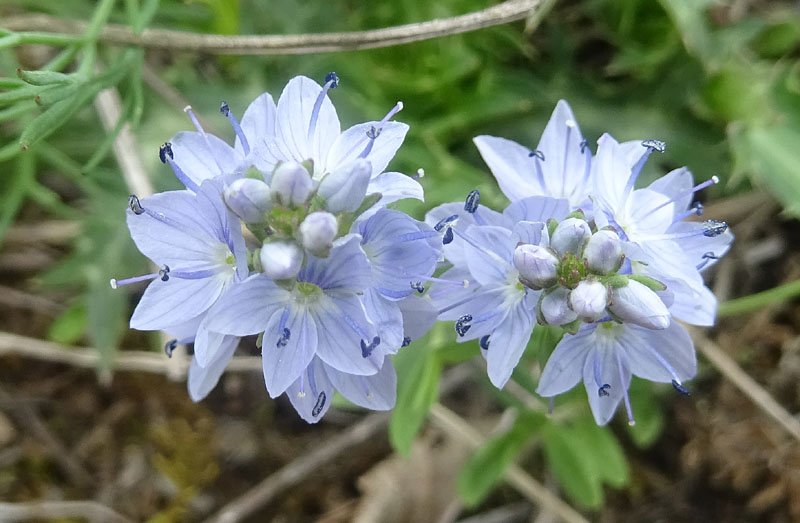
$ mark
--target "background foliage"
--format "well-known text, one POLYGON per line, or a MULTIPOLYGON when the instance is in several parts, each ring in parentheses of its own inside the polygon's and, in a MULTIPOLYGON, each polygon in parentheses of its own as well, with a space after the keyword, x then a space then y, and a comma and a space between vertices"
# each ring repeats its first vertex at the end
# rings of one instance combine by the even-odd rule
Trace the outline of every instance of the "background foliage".
MULTIPOLYGON (((487 7, 479 0, 366 2, 335 0, 308 4, 289 1, 186 0, 64 1, 2 0, 0 17, 39 11, 65 18, 91 20, 85 40, 0 32, 0 245, 10 225, 43 216, 79 223, 80 230, 67 254, 56 266, 31 278, 33 284, 65 298, 69 306, 49 327, 47 337, 64 344, 89 344, 102 352, 106 370, 120 346, 143 342, 126 330, 134 296, 108 288, 108 279, 143 272, 147 266, 128 237, 123 213, 129 191, 111 154, 113 139, 125 121, 133 126, 142 158, 158 191, 179 186, 157 159, 157 147, 175 132, 191 127, 184 113, 152 75, 190 102, 211 131, 232 140, 226 120, 215 112, 223 99, 239 114, 263 90, 277 96, 288 78, 301 73, 318 79, 335 70, 342 82, 332 96, 344 125, 381 117, 399 99, 406 105, 398 118, 412 127, 392 167, 408 174, 424 167, 426 203, 402 203, 402 208, 420 218, 427 209, 479 188, 484 203, 501 208, 506 203, 471 142, 473 136, 490 133, 534 146, 558 98, 568 99, 590 143, 607 130, 620 140, 654 138, 667 141, 668 151, 648 166, 650 177, 685 164, 702 180, 716 173, 723 181, 708 198, 762 186, 783 203, 786 213, 800 214, 800 168, 795 156, 800 139, 800 17, 792 1, 600 0, 549 2, 548 11, 534 20, 388 49, 305 56, 211 56, 96 45, 94 38, 106 22, 127 24, 137 31, 149 26, 218 34, 305 33, 377 28, 466 13, 487 7), (91 101, 99 91, 113 85, 121 92, 123 116, 111 133, 103 130, 91 101)), ((556 400, 555 417, 544 416, 547 407, 534 397, 535 380, 522 368, 513 378, 529 399, 491 388, 487 379, 482 384, 499 407, 517 412, 512 423, 477 452, 462 471, 457 489, 468 504, 480 503, 500 478, 505 467, 522 453, 543 458, 567 495, 580 506, 594 508, 603 504, 603 486, 623 487, 631 478, 620 441, 646 447, 658 437, 664 423, 659 402, 673 399, 670 389, 634 382, 631 394, 638 423, 634 428, 597 428, 592 421, 581 389, 556 400)), ((396 357, 400 381, 398 404, 391 423, 391 441, 397 450, 407 453, 437 396, 442 370, 478 354, 475 344, 454 344, 452 328, 442 325, 396 357)), ((560 337, 558 331, 538 328, 526 354, 526 369, 545 359, 560 337)))

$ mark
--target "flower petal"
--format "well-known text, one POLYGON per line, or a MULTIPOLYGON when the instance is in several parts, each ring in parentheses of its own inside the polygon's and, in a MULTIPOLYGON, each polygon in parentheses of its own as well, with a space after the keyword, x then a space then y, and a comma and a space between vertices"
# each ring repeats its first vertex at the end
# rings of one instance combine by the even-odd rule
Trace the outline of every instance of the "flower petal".
POLYGON ((517 305, 512 307, 504 319, 491 333, 489 350, 486 356, 487 360, 488 374, 491 382, 497 387, 502 389, 510 377, 524 352, 531 335, 534 324, 533 311, 529 310, 525 301, 520 301, 517 305))
POLYGON ((553 198, 542 196, 531 196, 512 203, 503 211, 503 215, 513 223, 520 221, 541 222, 546 222, 551 218, 560 221, 565 218, 570 211, 570 205, 569 200, 562 198, 553 198))
MULTIPOLYGON (((265 146, 265 137, 274 137, 276 133, 277 113, 276 106, 271 95, 265 92, 248 105, 239 123, 252 151, 256 151, 265 146)), ((271 173, 275 165, 259 162, 259 153, 251 153, 256 167, 264 172, 271 173)), ((244 151, 241 143, 237 135, 235 142, 235 148, 243 155, 244 151)))
POLYGON ((593 328, 587 325, 574 335, 565 334, 562 339, 548 359, 539 382, 536 392, 543 397, 552 397, 563 393, 573 388, 581 380, 585 360, 590 351, 591 347, 588 343, 588 337, 593 333, 593 328))
POLYGON ((625 351, 614 336, 596 335, 601 328, 597 328, 590 342, 593 346, 584 363, 583 373, 585 386, 593 414, 598 425, 606 425, 613 416, 619 403, 627 393, 631 378, 631 373, 625 362, 625 351))
POLYGON ((534 159, 530 157, 531 150, 508 139, 483 135, 473 139, 481 155, 496 179, 502 191, 512 202, 529 196, 544 194, 544 190, 539 184, 534 174, 535 165, 534 159))
POLYGON ((371 323, 375 325, 378 333, 380 332, 381 344, 388 353, 395 354, 402 344, 404 336, 403 327, 403 316, 397 302, 386 299, 372 288, 365 292, 362 298, 367 317, 371 323))
POLYGON ((171 278, 166 282, 159 279, 154 280, 146 289, 130 320, 131 328, 141 330, 162 330, 186 322, 208 310, 221 294, 229 278, 221 274, 212 277, 200 279, 189 279, 171 278))
POLYGON ((318 358, 314 358, 301 377, 296 380, 286 391, 288 398, 295 409, 302 418, 309 423, 317 423, 325 414, 331 406, 334 392, 334 388, 326 373, 324 364, 318 358))
POLYGON ((464 248, 470 251, 466 261, 471 274, 481 285, 486 285, 506 283, 508 271, 513 269, 513 244, 511 231, 500 227, 486 226, 482 227, 472 226, 467 229, 466 234, 474 243, 483 247, 482 249, 477 249, 471 246, 464 248))
POLYGON ((218 346, 213 349, 215 356, 205 367, 201 366, 196 358, 192 359, 188 373, 188 388, 190 396, 193 401, 198 402, 205 398, 216 385, 232 357, 238 344, 239 338, 234 336, 225 336, 218 341, 218 346))
POLYGON ((271 317, 278 311, 282 311, 290 301, 290 294, 277 286, 263 274, 256 274, 241 282, 233 284, 214 306, 205 322, 207 329, 216 332, 241 336, 256 334, 264 332, 271 317))
POLYGON ((173 136, 170 140, 174 161, 188 177, 198 185, 204 180, 226 174, 239 173, 243 170, 243 155, 224 141, 212 134, 193 131, 182 131, 173 136))
POLYGON ((298 276, 298 280, 315 284, 330 294, 341 295, 348 295, 365 290, 370 285, 371 269, 365 253, 360 245, 360 238, 357 234, 337 240, 327 259, 309 256, 307 266, 301 270, 298 276))
MULTIPOLYGON (((377 128, 379 122, 373 121, 354 125, 343 132, 333 144, 328 155, 326 165, 328 170, 333 170, 338 166, 351 163, 361 155, 368 143, 367 133, 373 128, 377 128)), ((390 120, 383 125, 368 154, 365 158, 372 164, 372 178, 383 172, 403 142, 409 128, 407 124, 390 120)))
POLYGON ((360 376, 341 372, 330 366, 326 366, 327 375, 337 390, 347 399, 351 402, 362 407, 373 410, 389 410, 394 407, 396 399, 396 393, 397 377, 391 359, 386 356, 379 372, 369 376, 360 376))
POLYGON ((314 356, 318 340, 317 325, 305 306, 288 306, 287 308, 274 312, 269 321, 264 332, 262 348, 262 363, 265 382, 268 392, 272 398, 279 396, 294 382, 309 365, 314 356))
POLYGON ((383 343, 378 344, 371 356, 363 357, 361 343, 370 343, 376 335, 376 330, 368 320, 360 300, 355 296, 335 299, 323 296, 314 303, 311 309, 318 331, 318 344, 316 351, 320 359, 328 365, 346 373, 361 375, 370 375, 376 373, 384 351, 383 343))
POLYGON ((693 378, 697 372, 697 362, 693 342, 687 331, 677 322, 673 321, 668 328, 662 331, 655 331, 644 328, 630 327, 631 336, 625 336, 622 340, 625 347, 631 372, 639 377, 652 381, 670 383, 674 378, 680 382, 693 378))

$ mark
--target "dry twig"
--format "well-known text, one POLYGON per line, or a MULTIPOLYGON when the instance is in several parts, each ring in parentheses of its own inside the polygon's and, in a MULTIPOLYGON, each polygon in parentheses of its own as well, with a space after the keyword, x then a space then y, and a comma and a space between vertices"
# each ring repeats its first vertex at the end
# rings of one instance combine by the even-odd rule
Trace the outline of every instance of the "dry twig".
MULTIPOLYGON (((439 19, 373 30, 335 33, 285 35, 224 35, 202 34, 160 29, 147 29, 137 35, 127 26, 111 24, 105 26, 99 36, 99 40, 110 44, 125 45, 181 51, 205 52, 215 54, 249 54, 272 55, 306 54, 347 51, 386 47, 463 33, 520 20, 534 14, 541 6, 541 0, 508 0, 480 11, 444 19, 439 19)), ((7 17, 1 25, 6 29, 16 31, 38 31, 78 35, 83 34, 87 26, 86 21, 66 20, 42 14, 7 17)))
POLYGON ((111 523, 132 523, 132 521, 116 512, 110 508, 96 502, 88 501, 46 501, 23 503, 14 503, 0 502, 0 521, 7 523, 19 521, 43 520, 84 519, 90 521, 99 521, 111 523))

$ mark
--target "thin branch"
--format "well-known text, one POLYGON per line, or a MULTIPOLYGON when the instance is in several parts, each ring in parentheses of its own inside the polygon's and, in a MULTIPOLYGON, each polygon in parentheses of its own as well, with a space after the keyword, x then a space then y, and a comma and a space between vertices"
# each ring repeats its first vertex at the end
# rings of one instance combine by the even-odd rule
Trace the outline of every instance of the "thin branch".
MULTIPOLYGON (((385 47, 463 33, 524 19, 540 8, 541 0, 509 0, 483 10, 463 15, 373 30, 335 33, 285 35, 224 35, 202 34, 160 29, 146 29, 142 34, 136 34, 127 26, 113 24, 105 25, 98 39, 104 43, 181 51, 204 52, 215 54, 248 54, 271 55, 306 54, 347 51, 385 47)), ((42 14, 6 17, 2 24, 5 29, 16 31, 30 31, 35 30, 72 35, 82 34, 87 26, 86 22, 75 20, 66 20, 42 14)))
POLYGON ((292 461, 260 482, 244 494, 227 504, 203 523, 232 523, 245 519, 267 504, 278 495, 310 476, 321 467, 332 462, 343 453, 367 443, 375 438, 386 426, 389 419, 388 412, 369 415, 342 433, 325 441, 304 455, 292 461))
MULTIPOLYGON (((6 332, 0 332, 0 356, 12 354, 48 362, 65 364, 81 368, 96 369, 100 358, 97 348, 86 348, 70 347, 37 339, 6 332)), ((121 351, 112 362, 112 369, 116 371, 136 371, 167 375, 169 372, 167 366, 169 360, 165 354, 145 351, 121 351)), ((238 372, 263 371, 261 357, 234 357, 227 368, 227 372, 238 372)), ((187 371, 189 363, 188 359, 182 363, 181 370, 183 377, 187 371)))
POLYGON ((85 519, 89 521, 102 521, 112 523, 132 523, 132 521, 109 508, 96 502, 88 501, 45 501, 22 503, 14 503, 0 502, 0 520, 8 523, 18 521, 43 520, 85 519))
MULTIPOLYGON (((509 484, 529 500, 542 508, 555 514, 562 520, 568 523, 590 523, 584 517, 569 505, 552 493, 544 486, 518 466, 512 465, 507 469, 505 476, 509 484)), ((456 438, 473 447, 477 447, 484 443, 484 437, 462 418, 439 403, 432 405, 429 416, 432 422, 448 435, 456 438)))
POLYGON ((759 384, 754 380, 731 359, 721 348, 695 328, 691 328, 691 334, 699 350, 714 366, 724 376, 734 384, 741 392, 747 396, 765 413, 780 424, 790 435, 800 442, 800 422, 782 406, 759 384))

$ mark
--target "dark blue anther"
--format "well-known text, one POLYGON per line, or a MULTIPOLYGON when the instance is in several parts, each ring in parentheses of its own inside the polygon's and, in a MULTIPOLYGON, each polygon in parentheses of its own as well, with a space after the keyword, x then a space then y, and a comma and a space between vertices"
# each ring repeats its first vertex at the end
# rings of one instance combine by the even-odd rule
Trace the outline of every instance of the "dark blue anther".
POLYGON ((471 214, 475 212, 478 208, 480 201, 480 192, 477 190, 472 190, 466 198, 464 208, 465 211, 471 214))
POLYGON ((702 216, 704 208, 704 206, 701 202, 697 201, 692 204, 692 206, 697 216, 702 216))
POLYGON ((291 333, 289 328, 284 328, 278 340, 277 339, 276 347, 281 348, 286 346, 291 337, 291 333))
POLYGON ((582 155, 584 153, 586 148, 588 147, 589 143, 587 139, 585 139, 581 141, 580 146, 580 151, 582 155))
POLYGON ((449 224, 457 220, 459 216, 457 214, 441 219, 434 227, 434 231, 441 232, 444 227, 449 224))
POLYGON ((455 324, 455 330, 460 337, 464 337, 471 327, 470 323, 473 319, 472 315, 468 314, 465 314, 458 319, 455 324))
POLYGON ((372 340, 368 345, 363 338, 360 342, 361 349, 363 358, 367 358, 371 355, 374 350, 380 343, 380 337, 376 336, 372 340))
POLYGON ((366 132, 367 137, 372 140, 373 140, 377 139, 381 132, 381 129, 380 129, 373 126, 366 132))
POLYGON ((140 201, 136 195, 132 194, 129 196, 128 205, 129 207, 134 214, 139 215, 143 214, 145 211, 143 207, 141 206, 140 201))
POLYGON ((716 220, 708 220, 703 223, 704 228, 703 235, 707 237, 714 237, 718 236, 722 234, 727 230, 728 226, 725 222, 716 220))
POLYGON ((448 228, 445 233, 442 240, 443 245, 446 245, 452 242, 454 238, 454 234, 452 228, 448 228))
POLYGON ((605 384, 600 387, 599 386, 598 393, 599 397, 609 396, 610 395, 608 391, 611 387, 610 384, 605 384))
POLYGON ((314 407, 312 410, 312 416, 317 418, 322 411, 325 405, 326 401, 326 395, 324 391, 321 391, 318 396, 314 407))
POLYGON ((223 116, 228 117, 230 110, 229 105, 224 101, 221 102, 220 111, 223 116))
POLYGON ((159 157, 162 163, 167 163, 167 157, 172 160, 174 157, 170 142, 166 142, 160 146, 159 151, 159 157))
POLYGON ((412 341, 413 340, 409 337, 407 336, 405 337, 404 337, 402 342, 401 347, 405 347, 409 345, 412 341))
POLYGON ((490 344, 489 335, 483 335, 479 340, 479 344, 480 348, 486 351, 490 350, 489 349, 490 344))
POLYGON ((719 257, 715 255, 715 253, 711 251, 704 253, 701 257, 704 259, 710 259, 715 260, 719 259, 719 257))
POLYGON ((666 150, 666 143, 662 141, 654 139, 649 139, 642 142, 642 146, 652 149, 655 151, 662 153, 666 150))
POLYGON ((684 386, 676 380, 672 380, 672 385, 674 389, 678 392, 683 395, 690 395, 690 391, 684 386))
POLYGON ((416 281, 418 282, 410 282, 410 285, 412 289, 416 290, 420 294, 424 293, 425 288, 424 287, 421 281, 416 281))
POLYGON ((543 152, 539 150, 534 150, 527 155, 530 157, 535 157, 539 159, 541 161, 545 161, 545 156, 543 152))
POLYGON ((178 339, 173 339, 168 341, 167 341, 164 347, 164 351, 167 356, 167 357, 171 358, 174 351, 177 347, 178 343, 178 339))
POLYGON ((165 282, 169 280, 170 267, 169 266, 165 264, 159 271, 158 273, 161 280, 165 282))
POLYGON ((326 75, 325 79, 325 83, 331 82, 330 89, 334 89, 338 87, 339 79, 335 72, 331 72, 326 75))

